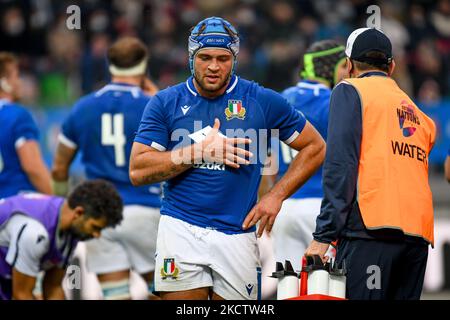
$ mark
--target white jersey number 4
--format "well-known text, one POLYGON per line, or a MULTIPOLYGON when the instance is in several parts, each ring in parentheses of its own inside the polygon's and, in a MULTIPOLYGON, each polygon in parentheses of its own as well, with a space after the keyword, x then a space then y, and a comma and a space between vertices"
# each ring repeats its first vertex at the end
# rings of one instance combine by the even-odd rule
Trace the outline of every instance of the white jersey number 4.
POLYGON ((115 162, 116 166, 120 167, 125 165, 125 151, 126 137, 124 134, 124 115, 120 113, 112 115, 108 113, 103 113, 101 121, 101 141, 102 145, 107 146, 113 146, 115 154, 115 162))

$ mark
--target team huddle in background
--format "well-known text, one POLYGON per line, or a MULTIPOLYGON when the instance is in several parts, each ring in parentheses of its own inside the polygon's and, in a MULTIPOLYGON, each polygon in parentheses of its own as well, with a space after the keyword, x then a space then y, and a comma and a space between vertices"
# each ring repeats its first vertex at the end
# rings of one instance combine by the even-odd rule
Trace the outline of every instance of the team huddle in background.
POLYGON ((199 22, 191 31, 188 41, 190 77, 184 82, 160 91, 147 76, 149 55, 146 45, 134 37, 119 38, 106 52, 111 82, 99 90, 79 99, 61 126, 51 170, 46 169, 39 150, 37 127, 28 111, 18 103, 20 87, 18 62, 12 54, 0 53, 0 122, 4 127, 0 135, 0 299, 34 299, 33 290, 40 281, 43 299, 65 299, 62 282, 78 241, 85 242, 87 269, 98 277, 104 300, 130 299, 130 271, 138 273, 146 281, 149 299, 261 299, 261 263, 257 239, 266 233, 272 236, 276 261, 290 260, 295 270, 300 270, 302 255, 318 255, 325 261, 331 256, 348 266, 346 297, 350 299, 420 299, 429 245, 433 243, 433 213, 431 192, 428 183, 428 156, 435 141, 435 125, 396 84, 390 76, 395 68, 390 40, 378 29, 359 28, 349 36, 346 46, 333 40, 324 40, 312 44, 302 58, 301 81, 279 93, 242 78, 235 73, 240 41, 238 31, 227 21, 218 17, 210 17, 199 22), (365 271, 369 265, 380 265, 383 271, 382 288, 374 291, 366 287, 365 271), (70 183, 70 166, 79 152, 87 180, 74 187, 70 183), (329 246, 337 241, 336 254, 329 246))

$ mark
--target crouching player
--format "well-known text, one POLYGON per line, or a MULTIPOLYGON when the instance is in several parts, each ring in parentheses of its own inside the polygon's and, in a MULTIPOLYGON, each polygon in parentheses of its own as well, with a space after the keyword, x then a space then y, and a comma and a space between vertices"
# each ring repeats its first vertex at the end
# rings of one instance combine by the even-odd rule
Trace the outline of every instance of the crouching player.
POLYGON ((109 226, 116 226, 122 219, 122 200, 113 185, 103 180, 93 180, 82 184, 76 187, 67 199, 35 193, 26 194, 0 199, 0 300, 21 299, 34 299, 33 292, 39 271, 45 271, 43 282, 43 299, 64 299, 64 292, 62 286, 62 281, 65 275, 65 271, 73 251, 78 241, 93 238, 98 238, 102 229, 109 226))

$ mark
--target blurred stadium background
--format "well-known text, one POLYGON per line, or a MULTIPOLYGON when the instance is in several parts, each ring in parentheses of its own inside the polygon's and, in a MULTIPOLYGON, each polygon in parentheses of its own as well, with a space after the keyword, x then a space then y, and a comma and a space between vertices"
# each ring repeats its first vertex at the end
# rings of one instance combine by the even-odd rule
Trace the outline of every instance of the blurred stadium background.
MULTIPOLYGON (((120 36, 131 35, 140 37, 149 47, 151 56, 149 74, 161 89, 185 80, 189 73, 187 65, 187 39, 190 27, 205 16, 216 15, 224 17, 236 26, 241 35, 241 48, 237 68, 237 74, 279 91, 295 83, 298 79, 300 57, 308 45, 314 41, 333 37, 343 42, 354 28, 366 26, 368 16, 366 10, 369 5, 378 5, 381 10, 381 28, 391 39, 397 66, 395 77, 401 88, 413 97, 418 105, 437 122, 438 136, 435 147, 430 157, 430 180, 433 191, 436 217, 436 248, 431 251, 425 283, 424 298, 450 298, 450 185, 443 179, 443 163, 450 144, 450 0, 376 1, 352 0, 281 1, 255 0, 153 0, 103 1, 99 0, 71 1, 43 0, 0 0, 0 51, 12 51, 20 57, 23 85, 23 103, 32 111, 41 130, 41 142, 46 161, 50 165, 60 124, 74 101, 82 95, 101 87, 109 81, 105 52, 110 43, 120 36), (66 25, 67 7, 75 4, 81 8, 81 30, 69 30, 66 25)), ((73 174, 82 178, 82 166, 74 166, 73 174)))

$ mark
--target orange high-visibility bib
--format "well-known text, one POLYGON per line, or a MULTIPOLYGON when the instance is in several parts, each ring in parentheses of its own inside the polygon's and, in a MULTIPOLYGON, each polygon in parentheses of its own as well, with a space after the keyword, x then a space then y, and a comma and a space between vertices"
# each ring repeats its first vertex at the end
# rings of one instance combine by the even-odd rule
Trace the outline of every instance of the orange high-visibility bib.
POLYGON ((398 86, 392 78, 380 76, 347 79, 343 81, 351 84, 358 92, 361 100, 362 110, 362 135, 358 174, 357 199, 364 224, 367 229, 372 230, 388 228, 401 230, 406 235, 420 237, 433 245, 434 241, 434 224, 432 195, 428 180, 428 156, 433 146, 435 139, 436 129, 433 120, 426 116, 398 86))

